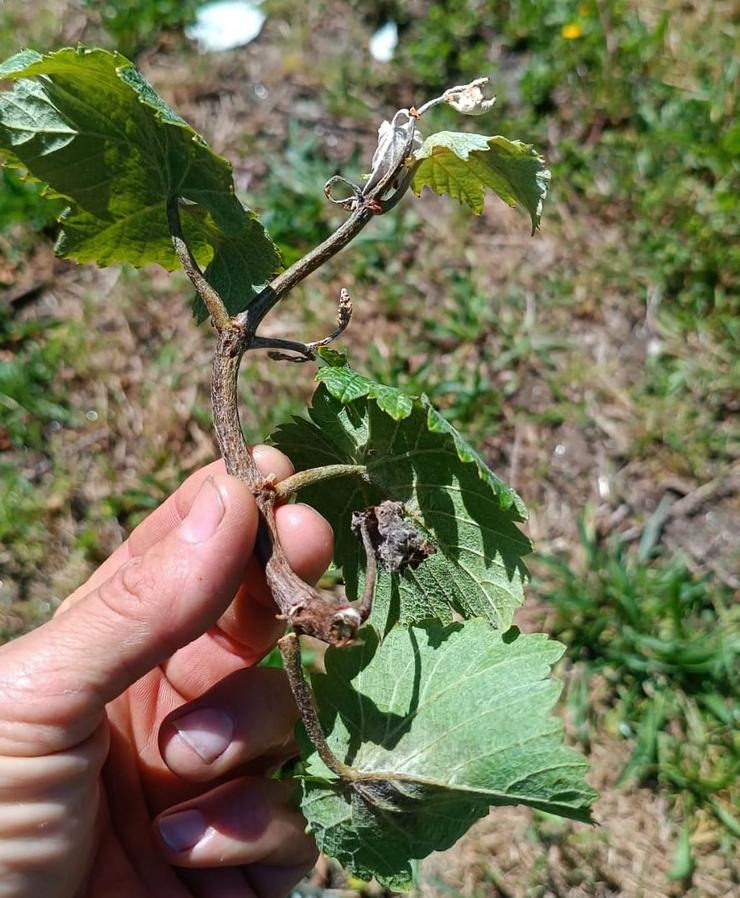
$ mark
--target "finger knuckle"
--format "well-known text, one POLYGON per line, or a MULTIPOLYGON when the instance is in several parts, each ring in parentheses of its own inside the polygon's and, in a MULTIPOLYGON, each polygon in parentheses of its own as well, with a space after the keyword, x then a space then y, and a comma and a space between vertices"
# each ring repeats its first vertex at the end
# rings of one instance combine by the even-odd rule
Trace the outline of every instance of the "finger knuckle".
POLYGON ((139 620, 143 617, 149 617, 147 613, 157 599, 158 591, 155 573, 151 565, 141 556, 128 561, 114 574, 112 578, 99 588, 100 600, 118 615, 128 619, 139 620))

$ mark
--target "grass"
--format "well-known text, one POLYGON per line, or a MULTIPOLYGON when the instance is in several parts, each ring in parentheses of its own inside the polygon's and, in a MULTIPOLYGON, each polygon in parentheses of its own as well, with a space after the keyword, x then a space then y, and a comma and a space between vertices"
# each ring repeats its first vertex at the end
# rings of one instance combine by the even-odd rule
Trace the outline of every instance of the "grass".
POLYGON ((67 500, 66 487, 68 479, 64 470, 56 470, 54 477, 48 478, 48 470, 56 467, 48 451, 50 438, 64 428, 76 428, 82 416, 76 409, 66 382, 75 367, 79 375, 85 371, 82 334, 74 323, 57 321, 47 318, 21 318, 9 307, 0 304, 0 482, 3 488, 0 492, 0 581, 13 579, 21 595, 45 557, 50 539, 48 522, 52 509, 67 500), (28 469, 44 472, 35 477, 28 469), (16 459, 16 464, 11 463, 7 458, 16 459))
POLYGON ((96 43, 115 49, 128 57, 134 57, 143 50, 155 44, 163 34, 179 35, 183 27, 193 22, 198 8, 204 4, 204 0, 114 0, 104 0, 83 0, 83 5, 90 16, 96 18, 101 28, 101 34, 97 36, 96 43))
POLYGON ((695 811, 710 812, 731 837, 740 836, 740 822, 733 816, 740 763, 740 741, 737 736, 740 723, 740 613, 730 589, 705 576, 692 575, 680 558, 653 557, 655 530, 646 526, 639 549, 631 552, 619 540, 604 543, 581 521, 583 563, 577 565, 569 560, 552 556, 541 559, 548 571, 538 587, 539 598, 548 607, 548 630, 566 643, 573 669, 569 675, 568 705, 579 741, 588 749, 592 733, 607 725, 632 743, 631 755, 616 783, 653 784, 674 798, 687 821, 695 811), (602 683, 597 703, 591 699, 595 678, 602 683))
POLYGON ((80 366, 79 351, 81 336, 73 324, 45 319, 20 320, 9 308, 0 305, 0 448, 37 449, 42 448, 50 432, 73 423, 76 419, 64 381, 64 367, 75 360, 80 366))
POLYGON ((737 455, 738 437, 732 426, 731 419, 740 380, 731 333, 718 337, 698 322, 690 332, 673 317, 667 317, 661 340, 654 357, 647 360, 643 381, 634 388, 634 394, 641 410, 640 419, 633 431, 634 453, 642 455, 654 452, 664 466, 685 475, 705 480, 710 478, 718 460, 732 459, 737 455))
POLYGON ((24 575, 42 562, 45 551, 45 518, 47 511, 47 502, 42 490, 17 471, 14 465, 3 463, 0 467, 0 481, 3 487, 0 496, 0 568, 0 590, 11 599, 22 596, 24 575))

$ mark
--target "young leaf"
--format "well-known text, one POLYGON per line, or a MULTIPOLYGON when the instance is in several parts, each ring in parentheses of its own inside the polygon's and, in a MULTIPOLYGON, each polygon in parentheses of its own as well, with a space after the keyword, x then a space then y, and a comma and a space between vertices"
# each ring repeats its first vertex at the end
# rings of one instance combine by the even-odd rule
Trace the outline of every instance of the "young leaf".
POLYGON ((511 207, 522 205, 530 215, 533 235, 539 226, 542 206, 547 193, 550 175, 541 156, 529 145, 499 136, 487 137, 475 134, 444 131, 429 136, 414 156, 416 162, 411 186, 418 196, 425 186, 429 186, 439 194, 447 193, 480 214, 483 208, 485 189, 489 188, 511 207))
POLYGON ((364 465, 365 475, 334 480, 329 489, 322 483, 302 490, 299 497, 316 508, 331 522, 335 532, 335 562, 342 567, 349 595, 357 595, 365 558, 363 548, 351 531, 352 513, 392 500, 403 503, 408 521, 437 551, 416 567, 398 571, 379 570, 372 621, 383 632, 397 620, 408 623, 430 618, 451 622, 454 611, 465 617, 485 617, 494 626, 506 631, 523 599, 523 581, 527 574, 521 557, 530 551, 530 543, 515 525, 526 518, 526 509, 517 494, 492 473, 460 434, 434 410, 426 397, 414 397, 364 378, 343 363, 343 357, 332 354, 332 364, 319 370, 317 377, 320 381, 309 413, 311 421, 296 418, 276 431, 272 438, 300 470, 327 464, 364 465))
POLYGON ((139 266, 154 261, 171 270, 179 265, 171 244, 166 207, 169 196, 181 197, 183 230, 195 256, 233 314, 247 306, 257 286, 268 280, 279 266, 278 252, 250 211, 235 196, 230 164, 212 151, 204 140, 157 95, 129 61, 120 55, 101 50, 65 49, 43 56, 27 49, 0 65, 0 79, 16 79, 13 90, 0 94, 0 151, 11 165, 26 168, 32 177, 48 185, 52 194, 65 198, 71 204, 63 214, 57 251, 68 258, 105 265, 124 262, 139 266))
POLYGON ((561 723, 549 713, 560 692, 560 684, 549 678, 550 667, 562 655, 563 647, 543 635, 495 635, 483 620, 473 620, 444 627, 432 622, 408 629, 395 627, 380 645, 372 631, 363 630, 364 642, 350 648, 327 650, 326 673, 311 677, 322 725, 334 754, 362 776, 352 784, 340 783, 311 748, 302 783, 302 809, 321 849, 362 878, 376 877, 390 888, 406 888, 411 878, 411 861, 451 846, 492 805, 522 804, 586 822, 594 794, 583 778, 586 761, 563 744, 561 723))

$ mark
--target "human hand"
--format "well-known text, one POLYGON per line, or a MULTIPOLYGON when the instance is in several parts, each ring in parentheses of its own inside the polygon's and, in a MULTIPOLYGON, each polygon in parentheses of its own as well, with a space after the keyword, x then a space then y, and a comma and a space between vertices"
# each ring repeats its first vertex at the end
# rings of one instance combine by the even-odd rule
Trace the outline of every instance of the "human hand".
MULTIPOLYGON (((295 752, 292 735, 297 713, 283 672, 253 667, 283 632, 253 548, 258 516, 252 493, 217 462, 192 475, 61 607, 52 621, 0 648, 0 898, 281 898, 313 864, 317 852, 290 800, 291 784, 270 780, 268 775, 295 752)), ((311 508, 298 504, 278 507, 276 518, 281 540, 293 569, 306 580, 317 580, 332 556, 332 535, 328 523, 311 508)), ((286 457, 271 447, 257 447, 254 458, 262 471, 282 479, 293 471, 286 457)))

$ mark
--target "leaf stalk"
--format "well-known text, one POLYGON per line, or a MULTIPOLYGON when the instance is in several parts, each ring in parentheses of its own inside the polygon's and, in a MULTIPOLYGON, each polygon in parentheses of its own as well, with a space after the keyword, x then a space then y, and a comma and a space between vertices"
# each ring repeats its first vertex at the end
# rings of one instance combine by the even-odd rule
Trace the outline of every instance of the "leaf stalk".
POLYGON ((275 493, 278 502, 284 501, 300 490, 322 481, 347 476, 358 476, 367 480, 367 467, 362 465, 334 464, 301 471, 294 474, 275 485, 275 493))
POLYGON ((231 320, 225 305, 218 291, 208 282, 188 246, 183 233, 179 211, 179 199, 175 196, 169 196, 167 203, 167 209, 168 221, 173 247, 183 268, 205 305, 216 329, 220 332, 231 329, 231 320))
POLYGON ((282 637, 278 643, 287 676, 307 733, 324 764, 341 779, 353 781, 356 777, 356 772, 338 759, 334 754, 328 744, 319 720, 318 712, 313 694, 306 681, 301 660, 300 644, 296 633, 289 633, 282 637))

